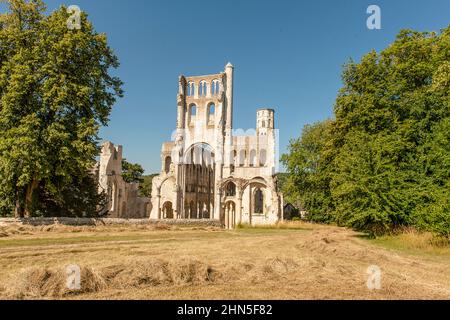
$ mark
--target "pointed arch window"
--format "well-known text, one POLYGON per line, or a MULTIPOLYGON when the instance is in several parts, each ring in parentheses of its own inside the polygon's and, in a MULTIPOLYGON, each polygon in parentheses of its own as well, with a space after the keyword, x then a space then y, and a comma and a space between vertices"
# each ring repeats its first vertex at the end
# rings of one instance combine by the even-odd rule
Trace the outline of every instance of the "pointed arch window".
POLYGON ((263 214, 264 212, 264 196, 262 190, 259 188, 257 188, 254 194, 254 213, 257 214, 263 214))
POLYGON ((225 189, 225 193, 226 197, 232 197, 236 196, 236 186, 233 182, 229 182, 226 187, 225 189))

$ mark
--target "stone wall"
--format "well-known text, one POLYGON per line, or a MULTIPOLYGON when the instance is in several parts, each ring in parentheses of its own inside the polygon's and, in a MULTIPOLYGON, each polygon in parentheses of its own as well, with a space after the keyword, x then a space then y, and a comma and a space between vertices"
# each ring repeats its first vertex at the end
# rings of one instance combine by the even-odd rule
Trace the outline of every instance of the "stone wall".
POLYGON ((115 225, 147 225, 158 224, 184 226, 203 226, 222 227, 221 222, 214 220, 160 220, 138 219, 101 218, 23 218, 19 219, 13 218, 0 218, 0 226, 4 226, 16 224, 36 226, 60 224, 60 225, 77 226, 115 225))

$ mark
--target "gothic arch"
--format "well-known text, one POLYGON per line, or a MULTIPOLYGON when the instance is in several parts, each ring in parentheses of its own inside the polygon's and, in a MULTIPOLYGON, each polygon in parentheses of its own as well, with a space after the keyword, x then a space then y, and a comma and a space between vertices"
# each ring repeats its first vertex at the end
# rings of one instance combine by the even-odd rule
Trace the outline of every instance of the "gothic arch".
POLYGON ((165 163, 164 170, 167 175, 170 171, 170 169, 172 162, 172 158, 169 156, 168 155, 165 159, 165 163))
POLYGON ((164 220, 165 219, 173 219, 174 217, 173 211, 174 213, 173 205, 171 201, 166 201, 163 205, 162 210, 164 220))
POLYGON ((236 186, 235 182, 231 181, 229 181, 225 184, 224 189, 224 191, 225 197, 235 197, 236 195, 237 186, 236 186))
POLYGON ((183 213, 186 218, 197 219, 207 218, 211 216, 214 210, 215 178, 215 158, 214 149, 207 143, 200 142, 192 145, 185 151, 182 170, 184 185, 184 197, 185 201, 183 202, 184 208, 183 213))

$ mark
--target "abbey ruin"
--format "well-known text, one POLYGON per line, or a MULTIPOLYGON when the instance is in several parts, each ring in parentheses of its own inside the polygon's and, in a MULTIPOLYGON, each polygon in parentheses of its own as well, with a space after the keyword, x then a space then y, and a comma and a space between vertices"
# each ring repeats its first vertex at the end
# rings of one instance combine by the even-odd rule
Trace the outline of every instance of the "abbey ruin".
POLYGON ((125 182, 122 177, 122 146, 115 146, 110 141, 103 144, 96 174, 99 180, 99 192, 105 192, 108 198, 108 216, 118 218, 141 218, 148 217, 155 220, 178 219, 200 219, 219 220, 226 228, 234 228, 238 223, 257 224, 272 224, 282 219, 283 198, 277 189, 276 171, 277 165, 277 132, 275 128, 275 110, 266 108, 256 111, 256 129, 251 134, 233 130, 233 78, 234 68, 229 62, 222 73, 203 76, 180 77, 177 99, 177 117, 176 128, 171 141, 163 144, 161 152, 161 173, 153 179, 151 199, 138 196, 138 184, 125 182))
POLYGON ((151 219, 209 219, 220 220, 225 227, 232 228, 240 223, 259 224, 272 224, 282 219, 283 197, 277 190, 276 172, 277 162, 277 139, 273 109, 259 109, 256 114, 256 129, 253 135, 238 135, 233 130, 233 78, 234 68, 229 62, 222 73, 202 76, 180 77, 177 99, 177 125, 171 141, 163 144, 161 152, 161 174, 153 179, 151 219))

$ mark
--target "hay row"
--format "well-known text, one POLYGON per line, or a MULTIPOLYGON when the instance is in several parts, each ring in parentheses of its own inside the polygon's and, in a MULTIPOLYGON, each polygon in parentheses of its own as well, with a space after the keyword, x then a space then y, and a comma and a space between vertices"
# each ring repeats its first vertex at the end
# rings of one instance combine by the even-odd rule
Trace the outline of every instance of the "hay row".
POLYGON ((113 265, 97 269, 87 266, 80 267, 81 288, 77 290, 70 290, 67 286, 67 276, 65 268, 51 268, 37 267, 26 269, 11 278, 0 290, 4 296, 13 299, 30 299, 63 298, 89 293, 94 293, 112 289, 129 289, 153 286, 189 286, 205 284, 226 283, 243 280, 255 282, 260 279, 277 278, 296 270, 298 265, 291 259, 267 259, 260 267, 250 264, 243 264, 235 266, 228 266, 214 267, 197 260, 185 260, 175 261, 153 260, 146 262, 137 262, 130 264, 113 265))

